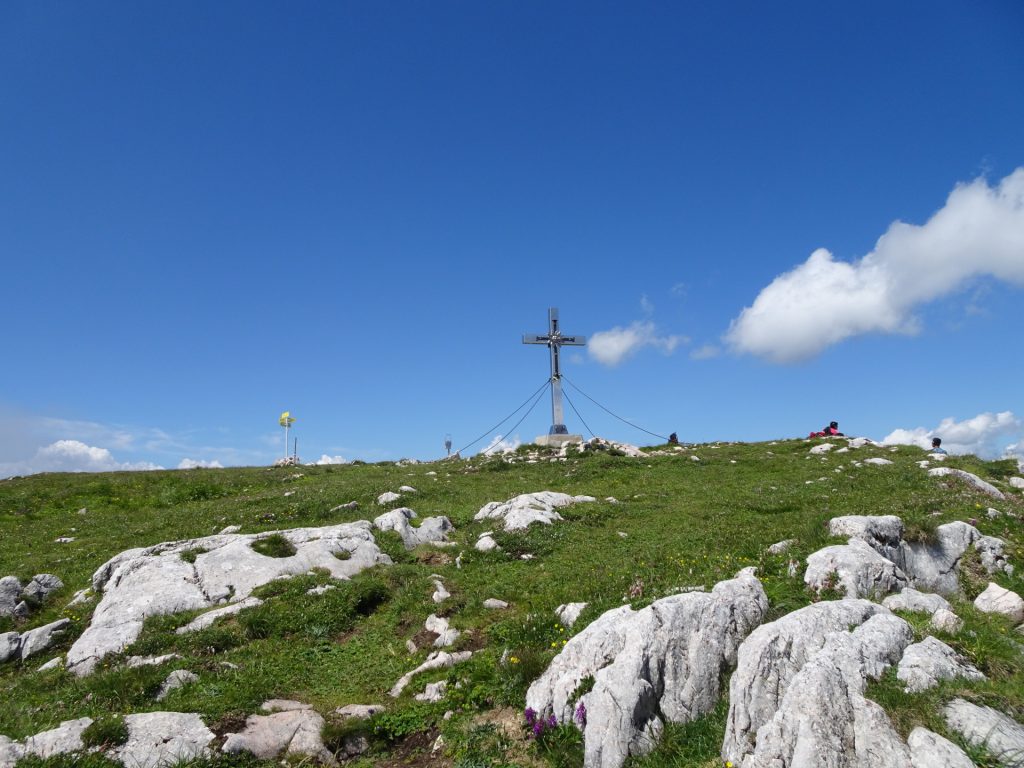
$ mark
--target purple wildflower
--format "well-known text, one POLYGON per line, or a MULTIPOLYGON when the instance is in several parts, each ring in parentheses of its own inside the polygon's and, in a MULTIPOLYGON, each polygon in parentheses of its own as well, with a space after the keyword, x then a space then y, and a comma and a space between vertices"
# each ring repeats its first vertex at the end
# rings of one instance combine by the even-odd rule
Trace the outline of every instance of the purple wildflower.
POLYGON ((525 709, 524 715, 528 727, 533 727, 537 720, 537 715, 536 711, 529 707, 525 709))
POLYGON ((578 704, 575 711, 574 716, 577 723, 581 728, 585 728, 587 719, 587 714, 584 702, 581 700, 578 704))

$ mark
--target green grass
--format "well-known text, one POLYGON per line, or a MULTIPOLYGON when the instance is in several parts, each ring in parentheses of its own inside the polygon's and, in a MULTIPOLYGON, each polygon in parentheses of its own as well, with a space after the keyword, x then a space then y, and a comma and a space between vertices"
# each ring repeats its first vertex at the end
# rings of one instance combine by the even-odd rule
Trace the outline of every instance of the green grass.
MULTIPOLYGON (((0 667, 0 733, 19 739, 77 716, 103 717, 163 709, 199 712, 218 734, 235 726, 269 697, 303 699, 326 716, 350 703, 384 703, 388 710, 367 723, 373 750, 355 766, 413 759, 443 734, 452 766, 578 765, 581 746, 571 727, 539 743, 487 719, 500 712, 522 713, 526 690, 571 633, 559 626, 552 611, 562 602, 587 601, 576 631, 606 610, 629 602, 637 608, 682 589, 711 586, 746 566, 756 566, 770 599, 770 620, 816 600, 802 585, 802 559, 830 541, 826 521, 843 514, 897 514, 915 539, 927 541, 939 523, 976 518, 981 532, 1006 538, 1008 558, 1024 573, 1020 521, 984 517, 987 506, 1024 514, 1020 498, 998 504, 958 480, 929 478, 914 462, 924 455, 918 448, 864 449, 809 457, 807 442, 794 440, 773 443, 700 445, 674 456, 622 457, 603 451, 533 465, 488 459, 399 466, 391 463, 272 469, 262 468, 86 475, 52 474, 0 481, 0 575, 57 574, 67 585, 48 599, 25 625, 0 625, 20 631, 66 616, 73 621, 62 643, 49 654, 0 667), (67 648, 86 626, 93 606, 63 607, 105 561, 125 549, 206 536, 237 524, 243 533, 267 533, 253 548, 270 557, 287 557, 295 552, 277 530, 372 519, 383 510, 374 500, 402 484, 419 489, 408 501, 420 517, 446 515, 455 523, 454 548, 405 550, 397 533, 374 534, 395 565, 373 569, 318 596, 305 592, 332 579, 320 572, 273 582, 255 591, 267 602, 194 634, 175 634, 195 613, 150 618, 137 642, 85 679, 58 670, 37 674, 37 666, 67 648), (543 489, 591 495, 599 500, 561 510, 564 522, 495 536, 503 550, 483 554, 472 548, 479 533, 496 527, 472 518, 485 503, 543 489), (411 655, 405 647, 435 611, 463 633, 455 647, 477 652, 468 663, 420 677, 395 701, 386 694, 395 681, 426 658, 429 643, 411 655), (200 679, 158 703, 152 698, 169 671, 179 667, 194 671, 200 679), (126 655, 173 653, 183 658, 160 667, 122 668, 126 655), (411 695, 440 678, 449 681, 447 697, 436 705, 416 703, 411 695), (441 574, 452 597, 440 606, 431 601, 433 574, 441 574), (854 468, 851 462, 875 455, 891 459, 893 466, 854 468), (766 546, 784 538, 798 541, 785 555, 765 555, 766 546), (503 612, 482 608, 491 596, 511 603, 503 612), (787 574, 791 558, 801 565, 797 579, 787 574), (352 500, 358 509, 330 511, 352 500), (58 536, 75 536, 71 544, 54 543, 58 536)), ((1024 680, 1013 655, 1012 628, 962 602, 953 606, 968 624, 957 638, 944 638, 989 675, 989 681, 908 698, 888 678, 870 689, 902 730, 924 722, 942 731, 933 713, 938 703, 956 693, 1024 716, 1024 680)), ((668 725, 661 746, 634 766, 716 766, 726 713, 723 705, 691 725, 668 725)), ((999 483, 1015 472, 1012 464, 952 456, 945 466, 960 467, 999 483)), ((970 599, 989 578, 968 558, 964 587, 970 599)), ((329 734, 336 745, 353 726, 329 721, 329 734)), ((1024 579, 999 576, 995 581, 1024 594, 1024 579)), ((258 765, 259 761, 220 757, 209 765, 258 765)), ((199 549, 181 555, 193 563, 199 549)))

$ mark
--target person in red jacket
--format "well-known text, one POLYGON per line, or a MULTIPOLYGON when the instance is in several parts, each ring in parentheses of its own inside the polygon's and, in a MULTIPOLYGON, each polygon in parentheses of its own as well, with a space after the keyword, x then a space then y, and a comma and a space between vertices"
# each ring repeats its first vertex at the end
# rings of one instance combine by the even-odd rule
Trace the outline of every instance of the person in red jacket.
POLYGON ((817 432, 812 432, 809 434, 809 438, 832 436, 846 436, 838 430, 838 422, 831 420, 830 424, 821 431, 817 432))

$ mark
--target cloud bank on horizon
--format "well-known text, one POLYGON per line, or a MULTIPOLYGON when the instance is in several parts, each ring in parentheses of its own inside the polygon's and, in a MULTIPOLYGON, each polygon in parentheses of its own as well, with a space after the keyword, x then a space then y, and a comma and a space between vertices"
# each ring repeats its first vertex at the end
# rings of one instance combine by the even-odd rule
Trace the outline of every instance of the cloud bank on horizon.
POLYGON ((913 314, 916 308, 960 289, 972 278, 988 276, 1024 287, 1024 166, 990 187, 984 178, 956 186, 944 204, 923 226, 894 221, 866 256, 853 262, 837 261, 827 249, 817 248, 804 263, 774 279, 732 322, 724 338, 733 352, 753 355, 778 364, 794 363, 813 357, 838 342, 867 333, 914 334, 921 326, 913 314))
POLYGON ((926 449, 930 448, 932 437, 942 438, 942 447, 952 454, 973 454, 983 458, 990 459, 1002 456, 1024 459, 1024 422, 1009 410, 998 413, 987 412, 959 422, 952 418, 944 418, 936 428, 917 427, 909 429, 899 428, 892 431, 881 442, 886 445, 914 445, 926 449), (1016 438, 1017 442, 1007 443, 1016 438))

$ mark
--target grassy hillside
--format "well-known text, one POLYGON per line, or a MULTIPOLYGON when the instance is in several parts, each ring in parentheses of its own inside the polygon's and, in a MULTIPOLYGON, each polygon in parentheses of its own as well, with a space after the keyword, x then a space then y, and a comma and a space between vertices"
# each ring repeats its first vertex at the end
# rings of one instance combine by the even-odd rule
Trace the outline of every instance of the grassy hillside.
MULTIPOLYGON (((525 691, 568 636, 552 613, 561 602, 590 602, 575 629, 626 600, 638 607, 683 589, 709 587, 747 565, 757 565, 776 617, 817 599, 802 587, 803 558, 828 542, 825 525, 831 517, 848 514, 897 514, 907 523, 908 535, 926 539, 939 523, 974 519, 981 532, 1005 538, 1018 575, 994 580, 1024 595, 1024 538, 1018 518, 986 518, 987 507, 1024 515, 1021 493, 998 503, 957 480, 930 478, 915 462, 925 457, 918 448, 868 448, 810 457, 806 441, 776 443, 700 445, 670 456, 631 458, 598 452, 527 464, 523 447, 512 464, 497 458, 425 464, 223 469, 81 475, 53 474, 0 481, 0 576, 54 573, 66 583, 24 626, 0 618, 0 631, 24 630, 67 616, 73 627, 54 651, 0 668, 0 734, 19 739, 75 717, 95 717, 116 731, 116 714, 166 709, 199 712, 218 735, 235 730, 268 698, 301 698, 327 717, 330 743, 338 746, 351 727, 330 721, 334 708, 353 703, 384 703, 389 708, 368 723, 373 749, 355 765, 499 766, 504 765, 580 765, 581 747, 573 728, 563 728, 536 743, 520 729, 525 691), (79 680, 61 670, 37 672, 39 665, 67 649, 87 624, 89 609, 63 607, 100 565, 123 549, 213 534, 232 524, 246 533, 372 519, 383 511, 375 497, 404 484, 418 489, 401 500, 421 517, 446 514, 455 525, 454 548, 405 551, 396 533, 376 535, 396 564, 377 568, 324 595, 305 595, 307 588, 330 580, 320 573, 272 583, 256 592, 268 602, 198 633, 179 637, 173 630, 193 617, 187 614, 150 619, 140 639, 124 655, 178 653, 184 658, 172 665, 126 670, 111 656, 94 675, 79 680), (542 489, 595 496, 601 501, 563 509, 564 522, 496 536, 503 550, 482 554, 472 549, 479 533, 496 528, 472 520, 483 504, 542 489), (422 638, 423 622, 436 611, 463 633, 454 647, 478 651, 465 665, 419 677, 397 701, 386 694, 397 679, 423 661, 429 647, 410 655, 405 641, 422 638), (153 695, 172 668, 192 669, 201 679, 157 703, 153 695), (411 694, 440 678, 451 680, 447 697, 436 705, 414 702, 411 694), (439 606, 432 602, 432 574, 441 574, 452 597, 439 606), (791 537, 799 540, 788 555, 765 556, 766 546, 791 537), (851 465, 875 454, 894 461, 891 466, 851 465), (487 597, 511 603, 504 612, 484 609, 487 597), (786 574, 791 556, 802 564, 797 579, 786 574), (356 500, 356 510, 330 510, 356 500), (431 755, 438 734, 446 746, 431 755)), ((1004 620, 976 613, 966 600, 953 606, 968 624, 960 636, 945 639, 991 677, 985 684, 951 683, 920 696, 907 696, 891 678, 870 689, 905 734, 918 723, 946 733, 933 713, 936 703, 957 694, 1024 718, 1024 675, 1011 627, 1004 620)), ((661 748, 637 766, 717 766, 725 705, 699 723, 668 728, 661 748)), ((953 456, 947 463, 999 483, 1016 473, 1016 464, 953 456)), ((988 582, 982 571, 970 568, 964 579, 965 598, 973 598, 988 582)), ((217 765, 260 764, 252 759, 219 758, 217 765)), ((907 616, 922 633, 925 619, 907 616)))

